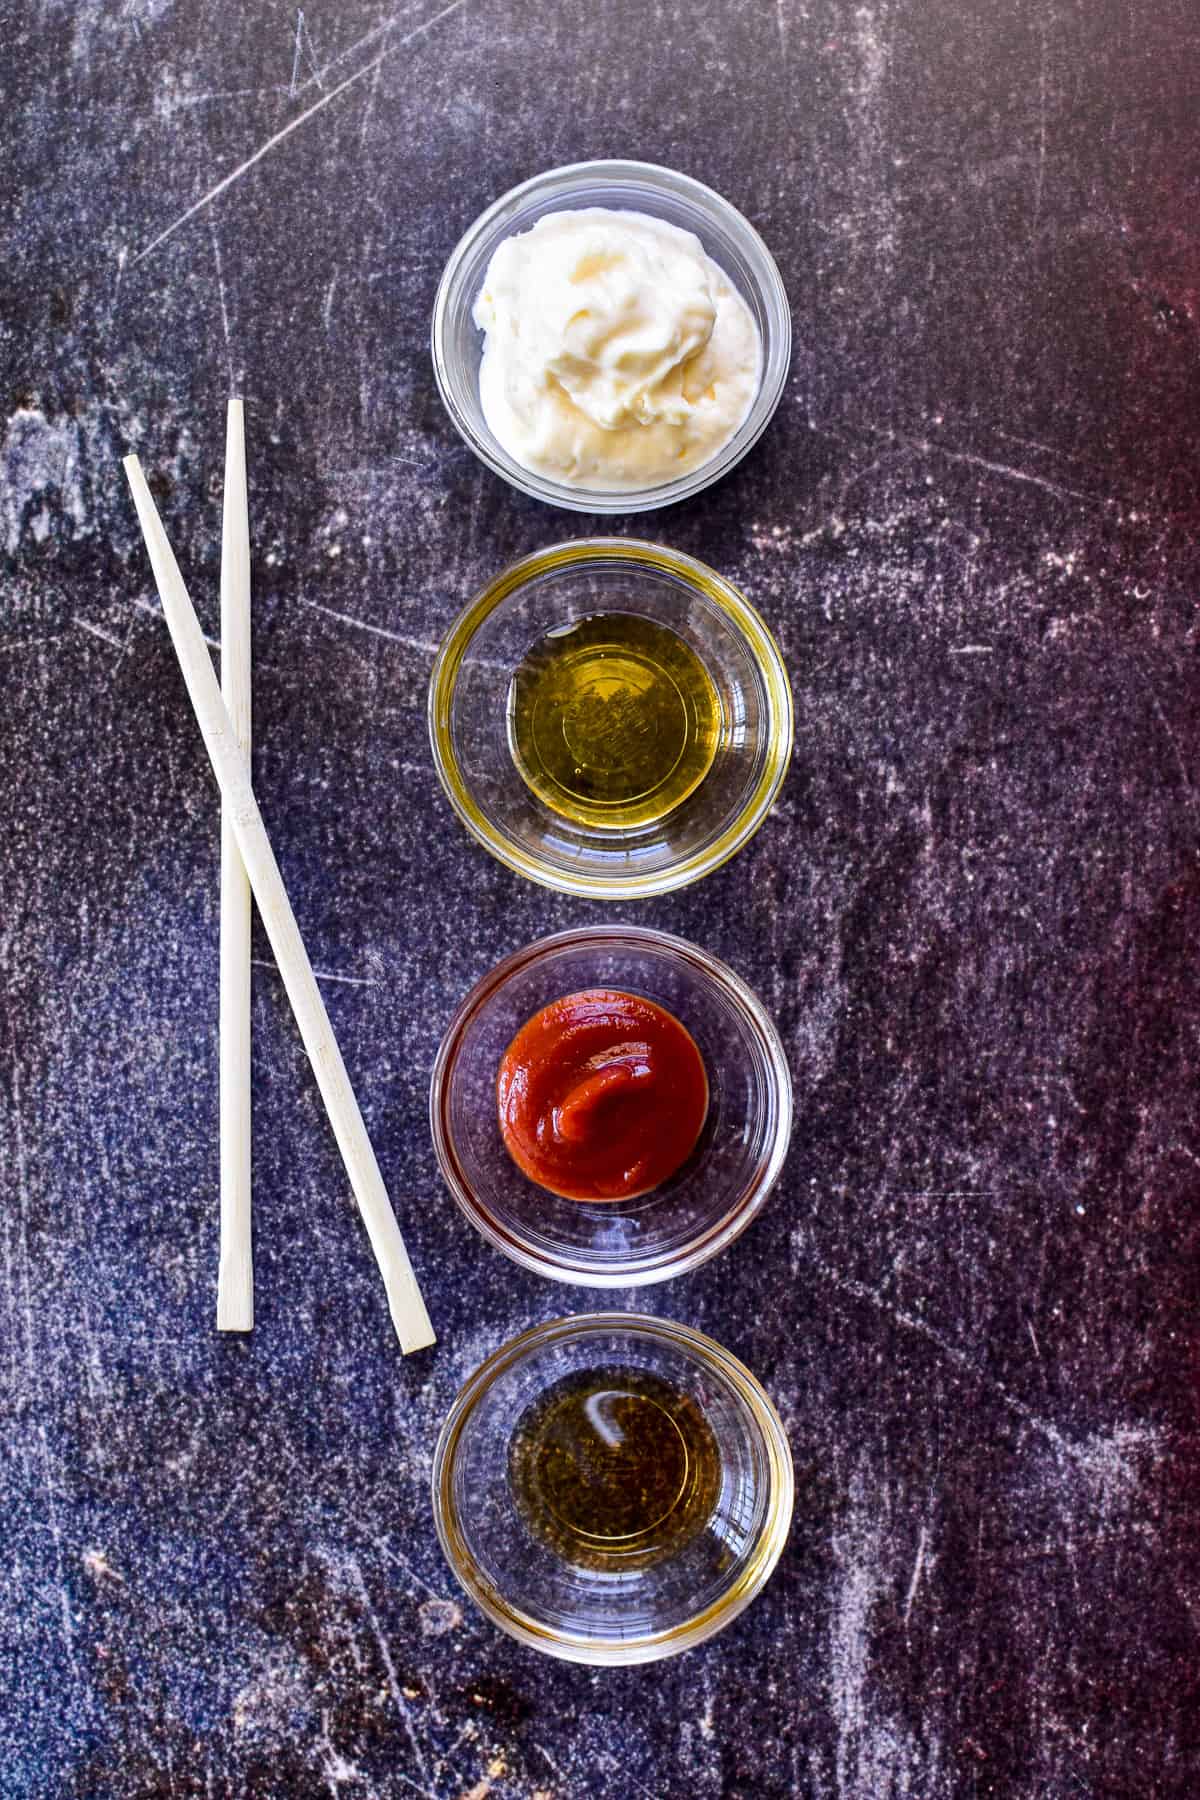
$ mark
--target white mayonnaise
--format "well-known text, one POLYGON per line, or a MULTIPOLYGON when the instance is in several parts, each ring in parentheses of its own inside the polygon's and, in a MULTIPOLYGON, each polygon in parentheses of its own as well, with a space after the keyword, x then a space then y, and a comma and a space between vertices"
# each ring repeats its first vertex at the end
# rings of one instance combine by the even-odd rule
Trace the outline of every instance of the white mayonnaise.
POLYGON ((479 380, 484 419, 502 446, 523 468, 579 489, 637 490, 669 481, 709 461, 735 433, 753 404, 761 376, 761 346, 755 321, 741 296, 694 235, 644 213, 596 208, 547 214, 526 232, 505 239, 492 256, 472 317, 486 335, 479 380))

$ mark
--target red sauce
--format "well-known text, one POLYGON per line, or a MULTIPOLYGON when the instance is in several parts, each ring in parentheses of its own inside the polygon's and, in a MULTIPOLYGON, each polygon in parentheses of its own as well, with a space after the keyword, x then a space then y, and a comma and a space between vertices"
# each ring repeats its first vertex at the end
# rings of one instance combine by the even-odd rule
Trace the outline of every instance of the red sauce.
POLYGON ((502 1059, 497 1086, 500 1129, 509 1154, 530 1180, 560 1196, 579 1201, 614 1201, 633 1198, 661 1184, 685 1162, 700 1135, 708 1107, 708 1082, 701 1054, 687 1030, 672 1014, 641 996, 593 988, 562 997, 532 1017, 516 1035, 502 1059))

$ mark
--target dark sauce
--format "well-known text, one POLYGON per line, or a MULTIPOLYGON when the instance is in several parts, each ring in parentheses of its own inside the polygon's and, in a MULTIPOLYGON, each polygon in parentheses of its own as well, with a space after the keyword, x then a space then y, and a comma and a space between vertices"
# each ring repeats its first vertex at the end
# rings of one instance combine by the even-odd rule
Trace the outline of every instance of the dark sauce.
POLYGON ((647 1567, 676 1554, 703 1529, 714 1513, 721 1486, 721 1461, 715 1437, 695 1399, 646 1370, 616 1367, 573 1372, 542 1393, 519 1420, 509 1451, 509 1480, 517 1508, 531 1532, 565 1561, 594 1571, 616 1571, 647 1567))

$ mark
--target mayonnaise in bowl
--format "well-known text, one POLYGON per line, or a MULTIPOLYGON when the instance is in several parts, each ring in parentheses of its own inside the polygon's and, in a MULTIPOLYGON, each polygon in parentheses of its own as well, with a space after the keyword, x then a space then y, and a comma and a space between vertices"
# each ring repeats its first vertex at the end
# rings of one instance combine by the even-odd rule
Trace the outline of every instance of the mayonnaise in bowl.
POLYGON ((755 402, 762 374, 762 346, 753 314, 733 284, 693 233, 641 212, 589 208, 546 213, 529 230, 505 238, 494 251, 473 307, 474 322, 486 335, 479 377, 480 404, 487 425, 503 449, 522 467, 565 486, 598 491, 637 491, 671 481, 709 462, 733 438, 755 402))

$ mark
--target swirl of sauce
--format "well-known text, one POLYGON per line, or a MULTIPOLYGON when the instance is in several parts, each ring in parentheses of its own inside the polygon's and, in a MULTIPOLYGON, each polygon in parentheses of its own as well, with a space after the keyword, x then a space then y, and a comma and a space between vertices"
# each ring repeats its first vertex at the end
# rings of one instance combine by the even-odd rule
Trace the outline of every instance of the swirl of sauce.
POLYGON ((589 989, 557 999, 527 1021, 511 1042, 501 1062, 497 1083, 499 1125, 505 1146, 516 1165, 538 1185, 562 1197, 580 1201, 618 1201, 642 1195, 668 1179, 689 1156, 698 1139, 708 1110, 709 1088, 703 1060, 693 1038, 674 1015, 641 996, 605 989, 589 989))

